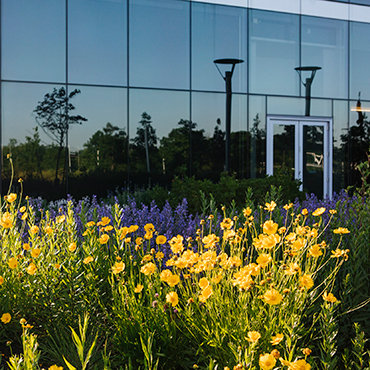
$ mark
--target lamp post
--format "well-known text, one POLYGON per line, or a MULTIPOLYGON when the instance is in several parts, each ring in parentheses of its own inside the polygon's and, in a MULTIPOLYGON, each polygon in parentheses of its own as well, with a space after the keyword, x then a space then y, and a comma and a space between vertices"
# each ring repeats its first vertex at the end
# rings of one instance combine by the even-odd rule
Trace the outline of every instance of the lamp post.
POLYGON ((235 68, 235 65, 244 62, 243 60, 239 59, 225 58, 227 59, 219 59, 213 60, 220 74, 225 81, 226 89, 226 128, 225 126, 226 131, 225 144, 225 171, 229 173, 230 167, 230 144, 231 122, 231 112, 232 90, 232 86, 231 82, 233 73, 235 68), (225 72, 225 77, 222 73, 218 65, 227 65, 231 67, 231 70, 225 72))
POLYGON ((316 71, 321 69, 321 67, 315 66, 306 66, 304 67, 296 67, 295 69, 299 75, 301 83, 305 86, 305 93, 306 103, 305 112, 305 116, 310 116, 310 110, 311 90, 311 86, 316 73, 316 71), (311 72, 311 76, 307 78, 306 78, 305 82, 303 82, 302 77, 302 72, 311 72))

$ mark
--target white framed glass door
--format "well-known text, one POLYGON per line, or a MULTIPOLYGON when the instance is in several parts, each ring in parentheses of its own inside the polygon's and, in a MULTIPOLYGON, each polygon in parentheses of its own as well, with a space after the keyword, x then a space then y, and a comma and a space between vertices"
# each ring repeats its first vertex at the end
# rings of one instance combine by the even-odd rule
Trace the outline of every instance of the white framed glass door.
POLYGON ((266 171, 269 176, 279 171, 291 174, 292 178, 298 179, 302 182, 301 189, 314 194, 320 198, 331 197, 332 193, 332 118, 299 117, 267 116, 266 149, 266 171))

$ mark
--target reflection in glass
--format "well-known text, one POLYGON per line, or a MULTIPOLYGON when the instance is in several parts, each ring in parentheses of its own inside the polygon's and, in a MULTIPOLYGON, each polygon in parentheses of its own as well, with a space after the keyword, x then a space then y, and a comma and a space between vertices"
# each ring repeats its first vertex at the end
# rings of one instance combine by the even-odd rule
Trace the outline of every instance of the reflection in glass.
POLYGON ((370 57, 370 46, 368 41, 370 33, 370 24, 355 22, 351 22, 350 25, 350 98, 356 100, 360 91, 362 99, 369 100, 370 98, 370 67, 369 63, 370 57))
MULTIPOLYGON (((323 69, 316 73, 315 81, 312 86, 311 95, 312 97, 344 98, 348 98, 348 23, 344 21, 316 17, 302 16, 302 23, 301 36, 302 40, 301 51, 301 66, 318 66, 323 69)), ((303 89, 301 95, 305 94, 303 89)))
POLYGON ((126 0, 107 1, 103 0, 73 0, 68 2, 68 13, 69 17, 68 24, 69 29, 68 32, 69 37, 68 44, 68 77, 70 83, 85 83, 109 85, 126 85, 127 81, 126 75, 127 71, 127 7, 126 0))
POLYGON ((289 95, 298 95, 299 91, 299 80, 294 69, 299 65, 299 16, 290 14, 278 13, 256 10, 250 10, 249 27, 250 31, 249 50, 249 61, 250 65, 249 70, 250 92, 253 93, 272 94, 289 95))
MULTIPOLYGON (((306 105, 305 99, 301 98, 276 97, 273 96, 268 96, 267 101, 267 110, 268 108, 267 114, 272 115, 282 114, 283 115, 291 115, 304 116, 305 112, 305 103, 306 105)), ((311 101, 312 103, 312 98, 311 101)))
POLYGON ((249 130, 251 137, 251 141, 249 154, 250 170, 249 174, 250 178, 258 178, 266 176, 266 123, 265 119, 266 115, 266 97, 262 96, 249 96, 249 130))
POLYGON ((190 139, 189 132, 190 124, 189 93, 183 92, 156 90, 130 89, 130 177, 135 184, 147 185, 150 181, 154 183, 163 183, 172 179, 174 174, 183 175, 189 175, 190 164, 190 139), (147 150, 149 155, 150 172, 148 171, 147 150))
MULTIPOLYGON (((206 140, 203 144, 193 142, 194 130, 192 133, 192 144, 193 174, 203 178, 205 177, 217 180, 222 172, 225 171, 225 94, 217 93, 192 93, 192 113, 193 123, 196 124, 196 130, 203 132, 203 135, 206 140)), ((230 147, 230 171, 237 174, 238 177, 246 177, 248 152, 250 145, 250 135, 247 128, 247 95, 233 94, 232 100, 230 147)))
POLYGON ((55 1, 43 0, 20 0, 16 1, 12 0, 3 0, 1 3, 1 47, 2 79, 51 82, 65 82, 66 59, 65 44, 65 2, 60 0, 55 1), (50 35, 52 29, 52 38, 50 35))
POLYGON ((273 173, 275 174, 280 173, 289 174, 294 181, 295 175, 295 125, 287 125, 273 124, 273 173))
POLYGON ((324 170, 324 126, 319 126, 303 125, 303 184, 304 190, 310 194, 314 193, 320 200, 323 196, 324 170))
POLYGON ((177 0, 158 0, 154 1, 138 0, 130 0, 130 29, 129 33, 130 65, 130 86, 172 88, 189 88, 189 46, 190 2, 177 0))
MULTIPOLYGON (((247 9, 199 3, 192 3, 192 89, 199 90, 224 91, 225 87, 213 63, 214 59, 227 58, 232 58, 247 61, 247 9)), ((247 63, 240 65, 235 70, 233 76, 233 92, 247 92, 247 63)))
POLYGON ((345 188, 349 185, 348 180, 348 146, 346 149, 342 137, 348 133, 348 127, 349 105, 347 101, 334 101, 333 108, 333 119, 334 123, 333 128, 333 191, 339 193, 340 190, 345 188))

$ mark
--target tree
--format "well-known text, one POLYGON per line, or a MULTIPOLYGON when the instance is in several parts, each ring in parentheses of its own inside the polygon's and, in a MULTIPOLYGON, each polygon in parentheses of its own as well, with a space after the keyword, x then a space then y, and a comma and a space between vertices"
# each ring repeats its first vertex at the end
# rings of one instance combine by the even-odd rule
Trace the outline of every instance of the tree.
POLYGON ((78 88, 67 95, 66 91, 63 87, 59 89, 54 88, 52 93, 47 93, 44 97, 43 101, 39 102, 34 112, 36 115, 36 121, 48 137, 57 145, 58 149, 54 183, 56 184, 58 180, 59 163, 65 140, 68 130, 70 124, 80 124, 87 121, 87 119, 79 115, 74 116, 69 113, 76 108, 68 101, 81 92, 78 88))

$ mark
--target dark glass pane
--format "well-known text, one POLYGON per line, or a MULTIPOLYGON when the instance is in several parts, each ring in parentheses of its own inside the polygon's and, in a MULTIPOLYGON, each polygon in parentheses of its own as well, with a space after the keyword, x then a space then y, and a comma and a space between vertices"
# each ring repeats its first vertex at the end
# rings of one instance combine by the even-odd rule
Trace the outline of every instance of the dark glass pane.
POLYGON ((299 65, 299 16, 295 15, 255 10, 250 10, 249 27, 250 31, 249 50, 249 72, 250 92, 255 93, 289 95, 297 95, 299 91, 299 82, 294 68, 299 65))
POLYGON ((126 0, 107 1, 105 0, 73 0, 68 2, 69 25, 68 56, 68 68, 69 73, 68 77, 70 83, 84 83, 110 85, 127 85, 127 6, 126 0))
MULTIPOLYGON (((238 64, 234 71, 232 79, 232 90, 235 92, 247 92, 247 9, 213 5, 209 4, 193 3, 192 8, 192 89, 199 90, 225 91, 225 83, 213 62, 215 59, 230 58, 245 60, 243 64, 238 64)), ((224 70, 222 70, 223 75, 224 77, 224 70)))
POLYGON ((154 1, 140 0, 130 0, 130 29, 129 33, 130 65, 130 86, 173 88, 189 88, 189 63, 190 49, 189 44, 190 34, 189 30, 190 18, 189 12, 190 2, 175 0, 158 0, 154 1))
POLYGON ((169 184, 174 175, 188 175, 190 170, 190 157, 189 128, 190 124, 189 93, 157 90, 131 89, 130 94, 130 177, 134 185, 147 186, 152 183, 169 184))
MULTIPOLYGON (((226 115, 225 109, 226 103, 226 94, 216 93, 192 93, 192 116, 194 125, 192 143, 193 173, 198 176, 203 178, 207 177, 217 180, 222 172, 225 171, 225 161, 226 129, 225 125, 226 115), (198 141, 195 141, 195 136, 198 141)), ((247 128, 247 95, 233 94, 232 99, 230 146, 229 168, 231 172, 236 173, 238 177, 242 178, 247 176, 248 149, 250 145, 250 135, 247 128)))
POLYGON ((303 128, 303 183, 304 190, 310 194, 314 193, 320 200, 323 196, 324 172, 324 126, 318 126, 304 125, 303 128))
POLYGON ((21 0, 17 1, 11 0, 2 0, 1 6, 2 68, 2 79, 8 79, 32 81, 57 82, 65 82, 65 76, 66 66, 65 53, 65 0, 33 0, 35 1, 21 0))
MULTIPOLYGON (((317 71, 311 87, 311 96, 319 97, 338 98, 348 98, 348 23, 344 21, 330 19, 302 16, 302 29, 301 33, 302 41, 302 66, 317 66, 323 68, 317 71)), ((302 81, 305 82, 307 78, 311 78, 311 72, 302 72, 302 81)), ((301 95, 305 96, 305 89, 303 86, 301 95)))
POLYGON ((249 176, 252 178, 258 178, 266 176, 266 103, 266 98, 263 96, 250 96, 249 101, 249 130, 251 137, 251 142, 249 154, 250 159, 249 161, 250 165, 249 176))
POLYGON ((349 106, 348 101, 334 101, 333 123, 333 191, 339 193, 340 189, 345 189, 349 185, 348 180, 348 128, 349 106))
POLYGON ((283 173, 291 175, 292 181, 295 177, 295 125, 287 125, 273 124, 273 173, 283 173))
POLYGON ((361 99, 370 99, 370 66, 369 62, 370 58, 370 46, 368 41, 370 37, 370 24, 351 22, 350 27, 350 98, 354 99, 358 99, 359 93, 361 94, 361 99))

